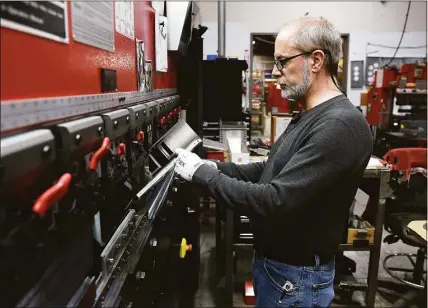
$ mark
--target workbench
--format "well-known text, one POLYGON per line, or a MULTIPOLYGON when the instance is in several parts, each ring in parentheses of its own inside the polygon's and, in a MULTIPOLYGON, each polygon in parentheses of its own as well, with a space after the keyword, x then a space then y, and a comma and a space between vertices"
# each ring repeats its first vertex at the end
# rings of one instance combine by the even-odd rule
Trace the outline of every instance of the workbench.
POLYGON ((386 199, 392 194, 392 190, 389 184, 391 169, 381 163, 379 159, 373 156, 364 173, 362 181, 366 179, 375 179, 378 189, 377 200, 375 226, 374 243, 367 248, 364 249, 354 248, 352 244, 340 244, 340 250, 345 251, 366 250, 370 252, 369 264, 367 282, 366 303, 367 307, 375 307, 375 300, 378 284, 378 273, 382 240, 383 227, 385 215, 385 207, 386 199))
MULTIPOLYGON (((367 307, 374 307, 376 294, 378 285, 378 273, 382 240, 382 236, 385 212, 385 208, 386 198, 390 196, 393 190, 389 187, 390 169, 382 164, 379 158, 372 157, 364 173, 362 180, 370 179, 376 183, 376 197, 377 199, 374 240, 373 244, 363 247, 356 247, 352 244, 340 244, 340 251, 369 251, 370 253, 367 282, 366 303, 367 307)), ((234 243, 234 214, 232 210, 226 209, 224 228, 224 238, 222 238, 221 222, 217 211, 216 228, 216 253, 225 252, 224 264, 217 262, 217 266, 224 265, 224 295, 225 304, 229 307, 233 307, 234 279, 234 261, 235 247, 240 246, 253 246, 250 244, 234 243), (220 248, 223 244, 224 251, 220 248)), ((218 262, 222 258, 216 257, 218 262)))

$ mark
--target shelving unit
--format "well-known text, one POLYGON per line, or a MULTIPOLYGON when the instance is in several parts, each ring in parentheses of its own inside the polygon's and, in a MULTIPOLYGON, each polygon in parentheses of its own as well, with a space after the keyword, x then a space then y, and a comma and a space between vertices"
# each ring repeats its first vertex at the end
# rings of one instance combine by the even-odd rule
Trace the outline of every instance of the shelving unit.
MULTIPOLYGON (((266 108, 267 102, 267 82, 276 82, 276 79, 270 78, 266 78, 267 73, 265 68, 261 69, 257 69, 252 72, 253 76, 252 81, 253 79, 253 85, 251 89, 252 91, 253 86, 259 84, 261 88, 261 95, 252 94, 251 99, 251 112, 252 130, 258 130, 263 133, 265 126, 264 116, 267 116, 267 112, 266 108), (253 101, 260 101, 260 107, 256 109, 253 108, 253 101), (258 116, 258 120, 256 126, 253 120, 253 116, 258 116)), ((264 64, 271 64, 273 61, 258 61, 264 64)))

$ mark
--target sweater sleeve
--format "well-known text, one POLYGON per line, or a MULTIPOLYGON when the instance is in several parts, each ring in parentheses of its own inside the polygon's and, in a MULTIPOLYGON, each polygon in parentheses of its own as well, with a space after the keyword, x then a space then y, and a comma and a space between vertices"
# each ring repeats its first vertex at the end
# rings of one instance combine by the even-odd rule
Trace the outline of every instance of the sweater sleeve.
POLYGON ((217 166, 220 171, 228 177, 247 182, 257 183, 259 180, 263 172, 266 163, 264 162, 253 163, 244 165, 238 165, 234 163, 230 163, 226 162, 227 163, 217 163, 217 166))
MULTIPOLYGON (((192 181, 206 186, 219 201, 232 209, 250 217, 266 217, 277 214, 278 211, 289 213, 308 205, 318 196, 324 192, 327 193, 334 183, 342 178, 346 178, 354 167, 357 146, 353 140, 353 136, 347 125, 340 120, 333 119, 325 121, 310 132, 302 143, 299 149, 290 160, 268 184, 257 184, 233 178, 205 165, 198 168, 193 177, 192 181)), ((280 149, 275 155, 281 155, 280 149)))

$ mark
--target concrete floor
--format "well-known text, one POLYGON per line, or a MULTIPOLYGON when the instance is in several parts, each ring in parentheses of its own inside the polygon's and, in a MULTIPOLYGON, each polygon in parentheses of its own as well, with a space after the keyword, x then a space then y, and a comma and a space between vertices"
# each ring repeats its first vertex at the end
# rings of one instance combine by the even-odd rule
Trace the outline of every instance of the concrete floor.
MULTIPOLYGON (((215 219, 211 217, 208 224, 203 225, 201 236, 201 260, 200 285, 195 300, 195 307, 220 307, 219 298, 221 298, 221 282, 215 281, 215 230, 214 232, 215 219)), ((393 244, 382 243, 381 254, 381 259, 379 265, 379 280, 387 282, 396 282, 386 272, 383 268, 382 262, 388 254, 397 252, 416 253, 416 248, 404 244, 400 242, 393 244)), ((357 282, 366 282, 368 268, 369 252, 345 252, 345 255, 354 260, 357 265, 356 272, 352 274, 357 282)), ((392 291, 391 296, 391 287, 385 288, 379 287, 377 292, 375 307, 390 307, 397 298, 398 289, 392 291)), ((332 306, 337 307, 364 307, 365 292, 361 291, 354 291, 352 297, 352 302, 345 305, 338 304, 340 297, 335 298, 332 306)), ((238 271, 243 271, 245 277, 251 277, 251 258, 252 250, 251 248, 246 252, 240 253, 243 257, 238 263, 238 271)), ((363 211, 367 200, 363 193, 360 190, 356 197, 357 200, 354 212, 358 212, 363 211)), ((237 290, 234 295, 234 307, 251 307, 244 304, 242 291, 237 290)), ((405 257, 390 261, 393 266, 400 267, 411 268, 411 264, 405 257)), ((389 234, 384 231, 383 237, 389 234)))

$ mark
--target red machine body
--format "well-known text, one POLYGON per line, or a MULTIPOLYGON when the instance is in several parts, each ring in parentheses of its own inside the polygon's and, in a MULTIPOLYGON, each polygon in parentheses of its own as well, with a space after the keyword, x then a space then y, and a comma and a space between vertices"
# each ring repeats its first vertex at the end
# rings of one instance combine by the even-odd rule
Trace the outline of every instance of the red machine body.
POLYGON ((425 81, 426 83, 427 77, 427 67, 426 63, 413 63, 409 64, 405 64, 401 66, 398 74, 397 81, 397 86, 401 88, 401 87, 410 88, 415 88, 417 87, 416 83, 419 81, 425 81))
MULTIPOLYGON (((130 39, 115 31, 115 51, 111 52, 83 44, 73 40, 71 22, 72 22, 71 3, 67 2, 67 8, 69 24, 68 28, 70 41, 66 44, 7 28, 1 27, 0 33, 1 39, 1 84, 0 100, 24 99, 49 97, 96 94, 101 94, 101 68, 112 69, 117 71, 117 92, 137 91, 136 52, 136 46, 135 39, 130 39)), ((145 58, 152 61, 153 71, 153 89, 176 88, 176 77, 173 51, 168 53, 168 73, 156 72, 155 63, 155 11, 152 7, 150 1, 134 2, 134 14, 135 38, 144 41, 145 47, 145 58)))
POLYGON ((289 102, 288 100, 283 98, 281 94, 281 89, 278 89, 275 83, 270 83, 268 86, 268 92, 267 105, 270 110, 272 110, 272 108, 277 108, 278 113, 290 113, 289 102))
POLYGON ((406 171, 406 178, 408 181, 413 168, 422 168, 426 170, 427 166, 427 148, 399 148, 391 150, 385 154, 383 158, 385 162, 391 165, 393 170, 406 171))
POLYGON ((375 126, 382 127, 387 124, 387 116, 390 93, 390 88, 372 88, 368 90, 367 101, 367 109, 366 118, 369 124, 375 126))
POLYGON ((368 91, 367 100, 367 109, 366 118, 369 124, 381 128, 387 128, 390 115, 392 113, 393 95, 395 95, 395 89, 398 88, 414 89, 427 84, 426 83, 427 77, 427 68, 426 63, 413 63, 402 65, 398 71, 396 68, 386 68, 377 70, 374 74, 374 80, 371 87, 368 91))
POLYGON ((374 74, 374 80, 371 88, 369 89, 367 97, 367 109, 366 118, 369 124, 380 128, 387 127, 388 123, 388 117, 389 111, 391 107, 392 102, 390 98, 392 94, 392 90, 395 86, 398 73, 396 69, 392 68, 378 69, 374 74))

